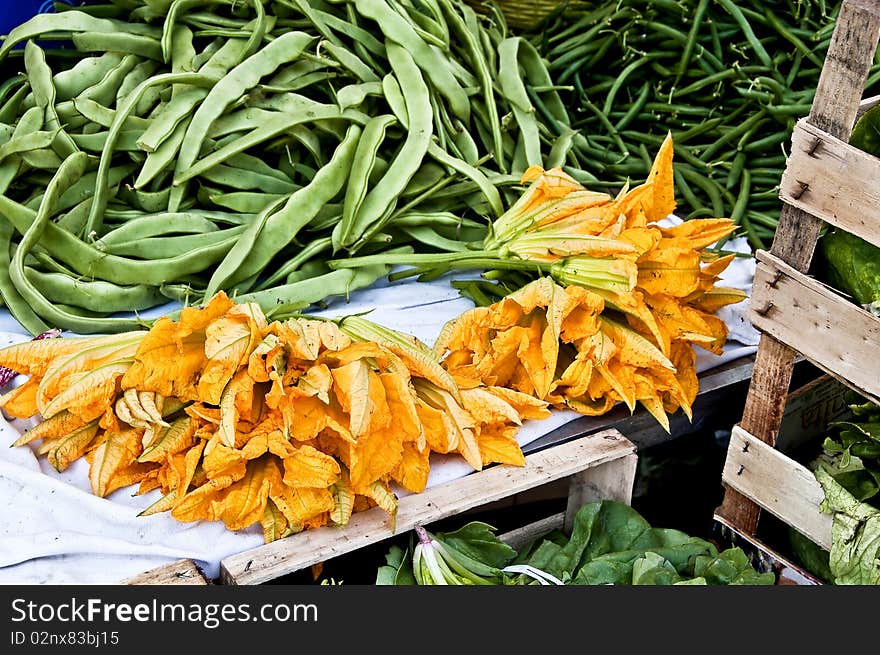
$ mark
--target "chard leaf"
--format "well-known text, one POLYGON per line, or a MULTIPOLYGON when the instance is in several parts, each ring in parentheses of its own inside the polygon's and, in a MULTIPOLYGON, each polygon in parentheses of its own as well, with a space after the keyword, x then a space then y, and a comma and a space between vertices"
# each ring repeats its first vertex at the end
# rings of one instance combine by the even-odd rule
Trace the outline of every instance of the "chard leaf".
POLYGON ((820 467, 815 473, 825 493, 825 498, 820 507, 822 511, 833 515, 832 532, 832 545, 829 561, 835 584, 872 585, 880 585, 880 510, 861 502, 850 493, 827 472, 820 467))
POLYGON ((494 527, 482 522, 474 521, 453 532, 436 534, 440 540, 471 558, 494 568, 503 568, 512 562, 516 556, 516 551, 508 545, 497 538, 494 527))

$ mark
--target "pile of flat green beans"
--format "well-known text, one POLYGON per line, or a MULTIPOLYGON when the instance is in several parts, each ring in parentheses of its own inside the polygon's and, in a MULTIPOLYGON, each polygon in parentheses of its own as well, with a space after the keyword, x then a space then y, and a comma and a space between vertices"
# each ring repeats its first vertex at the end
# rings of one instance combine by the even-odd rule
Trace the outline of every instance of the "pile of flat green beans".
MULTIPOLYGON (((456 0, 107 0, 75 9, 58 4, 58 13, 40 15, 11 31, 0 48, 0 295, 15 318, 34 335, 52 326, 84 333, 127 331, 145 323, 114 314, 143 310, 174 300, 193 304, 222 290, 240 300, 257 302, 274 319, 375 281, 389 271, 386 266, 331 272, 323 262, 332 257, 400 251, 455 251, 483 238, 487 223, 519 195, 521 174, 529 165, 560 166, 579 140, 544 61, 529 41, 509 32, 498 9, 483 16, 456 0)), ((569 162, 568 170, 586 183, 595 179, 569 162)))
MULTIPOLYGON (((778 185, 785 165, 786 152, 795 121, 808 114, 839 9, 837 2, 798 0, 767 2, 753 0, 615 0, 594 2, 589 13, 573 17, 566 14, 531 37, 548 62, 555 83, 573 88, 562 97, 573 113, 573 123, 583 137, 569 154, 569 161, 614 185, 625 179, 645 179, 654 153, 668 131, 673 133, 676 159, 675 179, 679 213, 688 218, 731 216, 744 229, 754 247, 768 247, 777 225, 779 208, 778 185)), ((875 64, 868 82, 867 95, 878 92, 880 64, 875 64)))

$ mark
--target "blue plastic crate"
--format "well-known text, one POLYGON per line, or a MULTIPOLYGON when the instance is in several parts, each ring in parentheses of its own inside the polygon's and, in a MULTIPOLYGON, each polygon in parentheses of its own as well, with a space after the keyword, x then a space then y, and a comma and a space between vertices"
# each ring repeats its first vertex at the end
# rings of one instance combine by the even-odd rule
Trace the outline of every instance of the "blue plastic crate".
MULTIPOLYGON (((55 0, 0 0, 0 34, 6 35, 14 28, 40 13, 47 13, 54 12, 55 0)), ((81 0, 59 0, 69 5, 79 5, 84 4, 81 0)))

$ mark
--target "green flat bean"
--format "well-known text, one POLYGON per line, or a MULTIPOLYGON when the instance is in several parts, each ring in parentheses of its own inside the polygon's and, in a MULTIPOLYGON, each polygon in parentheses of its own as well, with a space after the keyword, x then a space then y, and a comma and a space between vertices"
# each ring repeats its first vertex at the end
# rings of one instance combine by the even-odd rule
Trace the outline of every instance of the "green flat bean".
MULTIPOLYGON (((24 233, 10 264, 9 276, 21 296, 35 312, 56 327, 74 330, 81 333, 93 333, 102 329, 97 321, 81 321, 80 318, 62 310, 44 297, 27 276, 24 269, 24 260, 29 251, 38 244, 43 231, 56 209, 55 205, 61 196, 84 172, 89 157, 81 152, 75 152, 67 157, 59 168, 46 190, 39 208, 31 224, 24 233)), ((118 329, 134 329, 138 326, 133 322, 122 319, 105 319, 100 322, 118 329)))
POLYGON ((346 187, 342 218, 334 230, 332 238, 335 252, 347 244, 353 243, 360 235, 355 235, 356 223, 358 212, 367 194, 369 180, 378 152, 388 128, 396 122, 394 116, 383 114, 373 118, 367 123, 359 140, 346 187))
POLYGON ((124 54, 115 52, 108 52, 99 56, 85 57, 75 64, 72 68, 56 73, 53 78, 53 82, 56 89, 56 101, 61 102, 73 99, 88 88, 98 83, 112 70, 122 62, 124 54))
MULTIPOLYGON (((178 154, 175 170, 175 184, 180 186, 185 180, 181 177, 197 160, 210 127, 232 101, 257 85, 262 78, 272 73, 280 66, 295 60, 306 47, 314 41, 313 36, 300 32, 287 32, 231 70, 214 85, 193 116, 178 154)), ((169 209, 176 209, 172 204, 169 209)))
POLYGON ((351 73, 362 83, 370 83, 379 81, 378 75, 365 63, 358 57, 343 46, 329 42, 322 42, 320 47, 324 50, 340 65, 351 73))
POLYGON ((268 206, 280 200, 284 200, 289 194, 276 194, 257 192, 234 192, 226 193, 213 191, 204 185, 200 190, 205 202, 240 213, 259 213, 268 206))
MULTIPOLYGON (((520 75, 519 50, 524 41, 521 37, 506 38, 499 47, 499 63, 498 80, 503 94, 510 104, 520 130, 520 138, 522 142, 523 154, 527 164, 540 164, 542 160, 538 126, 535 116, 535 110, 530 99, 523 80, 520 75)), ((525 170, 521 167, 517 170, 525 170)))
POLYGON ((156 28, 146 24, 131 22, 125 22, 109 19, 96 18, 81 11, 67 11, 57 14, 49 13, 37 15, 10 31, 0 48, 0 62, 4 59, 14 46, 22 42, 41 37, 45 38, 53 32, 70 33, 84 32, 91 33, 129 34, 135 36, 145 36, 153 38, 157 38, 161 32, 156 28))
POLYGON ((281 320, 286 316, 334 296, 348 297, 351 291, 368 286, 388 273, 389 267, 383 265, 367 266, 354 270, 338 270, 307 280, 238 296, 234 300, 239 303, 256 303, 263 309, 267 317, 273 320, 281 320))
POLYGON ((170 138, 177 127, 185 119, 191 117, 194 108, 208 96, 208 89, 190 87, 176 95, 172 99, 154 119, 145 131, 138 144, 141 149, 149 153, 156 151, 166 139, 170 138))
POLYGON ((37 131, 17 137, 14 137, 0 146, 0 162, 12 155, 50 147, 54 141, 58 131, 37 131))
POLYGON ((275 176, 269 176, 256 172, 225 165, 218 165, 206 172, 202 177, 208 181, 236 189, 245 190, 260 190, 268 194, 288 194, 295 191, 300 187, 288 179, 282 180, 275 176))
POLYGON ((211 296, 220 289, 233 285, 259 272, 285 247, 294 240, 298 232, 314 218, 320 208, 332 200, 342 189, 346 180, 345 174, 351 167, 362 131, 358 125, 351 125, 344 140, 340 143, 330 161, 319 170, 312 181, 286 198, 282 198, 266 207, 248 231, 237 243, 216 269, 208 284, 206 295, 211 296))
POLYGON ((18 291, 10 277, 10 252, 13 229, 12 225, 5 220, 0 220, 0 294, 6 307, 23 328, 33 335, 40 334, 48 330, 49 326, 37 315, 18 291))
POLYGON ((177 234, 203 234, 220 230, 213 221, 197 213, 160 213, 146 215, 128 221, 100 238, 100 242, 106 246, 127 242, 133 242, 152 237, 177 234))
POLYGON ((22 107, 23 101, 31 92, 30 86, 26 81, 11 97, 6 100, 0 109, 0 122, 7 124, 14 122, 22 107))
MULTIPOLYGON (((431 82, 434 87, 447 101, 453 114, 464 122, 470 122, 470 101, 465 91, 455 79, 448 60, 437 47, 425 42, 405 19, 390 8, 386 3, 367 0, 353 0, 359 13, 375 21, 387 40, 399 45, 406 50, 416 64, 431 82)), ((388 52, 389 62, 392 56, 388 52)))
MULTIPOLYGON (((90 134, 84 134, 80 135, 76 134, 71 137, 74 143, 78 148, 88 152, 101 154, 106 144, 110 132, 107 131, 90 134)), ((120 131, 117 137, 115 149, 120 152, 137 152, 140 150, 138 146, 138 140, 143 132, 139 130, 131 131, 120 131)))
POLYGON ((61 126, 55 106, 56 96, 51 71, 47 64, 43 50, 32 41, 28 41, 25 47, 24 60, 28 75, 28 79, 34 94, 36 105, 42 108, 44 113, 45 127, 50 131, 56 131, 54 146, 60 156, 65 157, 77 151, 77 147, 71 138, 61 126))
POLYGON ((197 73, 167 73, 155 76, 141 83, 127 98, 124 104, 118 109, 114 122, 110 128, 104 149, 101 155, 92 207, 86 228, 88 232, 100 232, 103 220, 103 213, 107 205, 107 188, 103 186, 111 166, 111 159, 118 135, 121 130, 125 120, 129 116, 148 89, 164 85, 179 83, 211 87, 216 82, 215 78, 197 73))
MULTIPOLYGON (((182 172, 181 176, 174 179, 175 186, 181 185, 231 157, 245 151, 254 146, 273 138, 286 131, 302 123, 333 119, 359 118, 358 114, 350 110, 339 112, 338 108, 328 105, 320 107, 311 108, 300 113, 279 115, 258 128, 213 152, 200 160, 188 169, 182 172)), ((173 206, 168 207, 173 210, 173 206)))
MULTIPOLYGON (((235 239, 205 247, 200 247, 183 256, 164 259, 146 260, 134 260, 110 255, 86 243, 49 221, 45 226, 39 245, 55 258, 68 264, 77 274, 123 285, 143 284, 156 286, 200 272, 211 266, 222 258, 234 244, 235 239)), ((33 223, 37 213, 4 196, 0 196, 0 214, 13 224, 17 231, 24 234, 33 223)))
MULTIPOLYGON (((149 152, 134 183, 134 188, 141 189, 147 186, 158 176, 166 171, 171 171, 174 158, 184 139, 189 119, 185 119, 176 126, 168 138, 164 139, 155 151, 149 152)), ((142 132, 140 140, 144 138, 142 132)))
POLYGON ((255 291, 259 291, 275 287, 282 280, 286 280, 287 284, 291 283, 290 276, 296 272, 314 257, 322 252, 332 248, 332 237, 325 237, 314 240, 302 248, 299 253, 285 262, 282 266, 277 269, 267 278, 256 285, 255 291))
POLYGON ((149 308, 161 303, 163 299, 157 287, 143 285, 121 286, 101 281, 79 280, 66 274, 55 272, 43 272, 30 267, 25 267, 25 276, 37 291, 50 302, 72 304, 75 308, 84 309, 102 314, 116 312, 130 312, 149 308))
MULTIPOLYGON (((116 115, 115 111, 91 99, 87 99, 80 97, 76 97, 72 102, 75 110, 90 121, 100 126, 109 128, 112 124, 116 115)), ((125 131, 144 131, 151 124, 148 120, 135 116, 130 116, 123 122, 122 129, 125 131)))
POLYGON ((71 39, 79 52, 122 52, 157 61, 162 61, 161 45, 159 41, 150 37, 122 32, 118 33, 84 32, 72 33, 71 39))
POLYGON ((194 248, 217 244, 241 235, 248 228, 244 224, 223 230, 179 236, 168 236, 141 238, 129 241, 122 241, 116 240, 109 244, 103 239, 101 241, 107 253, 114 255, 144 259, 157 258, 167 259, 184 255, 194 248))

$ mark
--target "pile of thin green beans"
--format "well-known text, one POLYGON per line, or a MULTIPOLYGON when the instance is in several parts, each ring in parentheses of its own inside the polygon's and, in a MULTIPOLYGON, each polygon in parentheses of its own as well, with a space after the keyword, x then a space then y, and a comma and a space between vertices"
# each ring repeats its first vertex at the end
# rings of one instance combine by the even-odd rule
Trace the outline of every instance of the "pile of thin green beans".
MULTIPOLYGON (((798 0, 763 2, 756 0, 613 0, 596 2, 588 14, 570 18, 566 13, 531 37, 547 60, 555 83, 571 88, 562 98, 572 110, 573 123, 587 142, 577 141, 568 161, 613 185, 627 178, 640 181, 648 174, 653 155, 668 130, 674 135, 676 161, 676 194, 683 217, 729 216, 743 227, 754 247, 767 247, 775 231, 779 212, 778 185, 785 165, 788 143, 795 121, 808 115, 839 7, 833 2, 798 0)), ((866 95, 877 93, 880 67, 877 63, 870 74, 866 95)))
MULTIPOLYGON (((143 322, 111 315, 154 307, 173 299, 191 304, 222 290, 242 301, 256 301, 274 318, 372 282, 388 272, 387 266, 332 272, 322 263, 331 257, 401 250, 453 251, 482 238, 489 218, 500 214, 518 193, 521 174, 530 164, 560 165, 579 141, 543 60, 530 42, 509 32, 499 11, 483 17, 455 0, 114 0, 36 17, 10 32, 0 48, 5 80, 0 87, 0 295, 15 318, 34 335, 54 326, 82 333, 113 332, 135 328, 143 322)), ((589 183, 593 177, 571 165, 569 171, 589 183)))

